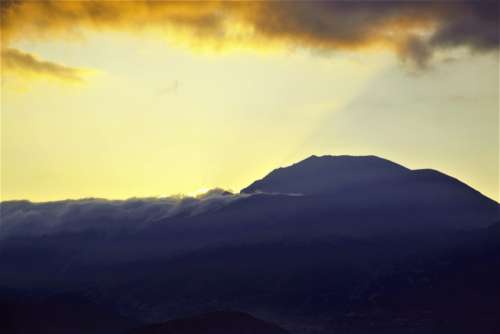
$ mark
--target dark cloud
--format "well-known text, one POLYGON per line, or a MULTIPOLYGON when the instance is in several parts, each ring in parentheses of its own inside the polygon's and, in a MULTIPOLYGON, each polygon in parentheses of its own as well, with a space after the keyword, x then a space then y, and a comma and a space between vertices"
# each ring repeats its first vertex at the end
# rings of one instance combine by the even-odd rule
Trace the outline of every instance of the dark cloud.
POLYGON ((423 68, 437 50, 465 47, 474 52, 486 52, 497 49, 499 44, 499 5, 497 1, 318 1, 204 2, 122 1, 26 1, 18 0, 2 7, 2 32, 7 41, 30 38, 53 38, 58 36, 79 33, 86 29, 99 30, 141 31, 145 29, 156 29, 193 45, 204 44, 217 48, 234 45, 242 45, 258 48, 277 44, 319 50, 357 50, 370 47, 382 47, 394 50, 407 62, 412 62, 423 68))
POLYGON ((500 31, 499 20, 499 13, 500 7, 497 1, 473 1, 461 4, 462 10, 455 15, 446 20, 432 36, 429 41, 429 44, 435 47, 448 47, 467 46, 474 50, 481 51, 487 51, 498 48, 500 31))
POLYGON ((404 62, 409 62, 418 69, 424 69, 428 66, 429 62, 432 57, 432 48, 422 39, 416 36, 412 36, 405 41, 401 46, 399 53, 404 62))
POLYGON ((259 9, 251 20, 258 31, 270 39, 283 39, 300 46, 328 49, 349 49, 353 50, 373 46, 393 48, 405 61, 410 62, 421 68, 426 67, 435 51, 458 47, 466 47, 473 51, 485 52, 498 49, 499 43, 499 4, 495 1, 402 1, 395 2, 376 1, 341 1, 337 2, 274 2, 266 3, 259 9))

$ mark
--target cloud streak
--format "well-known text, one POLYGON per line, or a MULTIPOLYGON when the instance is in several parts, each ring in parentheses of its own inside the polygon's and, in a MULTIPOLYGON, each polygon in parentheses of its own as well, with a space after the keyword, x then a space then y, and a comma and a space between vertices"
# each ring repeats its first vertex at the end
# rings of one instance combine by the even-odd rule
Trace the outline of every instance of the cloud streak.
POLYGON ((233 194, 217 189, 213 189, 207 193, 196 197, 192 197, 134 198, 126 200, 86 199, 38 203, 26 201, 11 201, 0 203, 0 239, 18 236, 37 236, 61 233, 73 233, 87 231, 113 232, 138 230, 172 217, 199 215, 211 211, 217 210, 235 201, 250 196, 233 194))
POLYGON ((83 70, 62 65, 41 59, 31 54, 12 48, 7 48, 2 51, 2 66, 4 70, 8 71, 21 72, 25 74, 55 78, 60 80, 74 82, 83 82, 82 71, 83 70))
POLYGON ((0 240, 12 237, 33 237, 44 236, 62 233, 77 233, 89 231, 94 231, 106 233, 132 232, 144 229, 159 223, 168 223, 170 218, 180 218, 197 216, 223 209, 233 203, 255 196, 303 196, 295 193, 261 192, 250 194, 239 193, 235 194, 220 188, 215 188, 196 196, 177 196, 142 198, 132 198, 124 200, 111 200, 94 198, 45 202, 33 202, 24 200, 0 202, 0 240))
POLYGON ((7 41, 28 38, 37 39, 52 38, 82 33, 86 30, 100 31, 105 30, 132 31, 156 30, 177 41, 191 45, 219 49, 235 47, 263 48, 282 47, 299 47, 317 50, 357 50, 374 47, 383 47, 394 51, 405 61, 424 68, 431 60, 436 51, 460 47, 464 47, 476 52, 486 52, 497 49, 499 44, 498 19, 499 3, 490 1, 400 1, 396 2, 374 1, 337 1, 324 2, 316 1, 300 2, 290 1, 234 2, 201 2, 125 1, 83 1, 79 2, 59 1, 17 1, 7 1, 2 8, 2 31, 7 41))

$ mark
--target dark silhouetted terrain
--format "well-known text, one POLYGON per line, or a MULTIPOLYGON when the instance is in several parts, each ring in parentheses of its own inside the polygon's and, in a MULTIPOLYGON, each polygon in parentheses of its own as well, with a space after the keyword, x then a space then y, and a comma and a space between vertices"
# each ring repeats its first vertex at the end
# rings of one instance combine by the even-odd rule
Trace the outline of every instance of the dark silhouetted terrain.
POLYGON ((285 334, 288 332, 273 324, 255 318, 245 313, 237 312, 218 311, 191 317, 171 320, 160 324, 154 324, 133 330, 128 334, 231 334, 235 333, 244 334, 285 334))
MULTIPOLYGON (((500 316, 500 229, 499 205, 458 180, 434 170, 411 170, 387 160, 375 157, 330 156, 320 157, 313 156, 292 166, 278 169, 236 194, 218 190, 198 198, 132 199, 124 201, 88 200, 39 203, 23 201, 2 203, 2 235, 0 253, 0 297, 7 303, 18 305, 34 300, 48 312, 40 314, 39 328, 63 327, 74 322, 83 334, 91 326, 108 333, 116 333, 133 323, 157 324, 144 327, 144 334, 161 328, 168 333, 186 320, 168 320, 210 313, 209 327, 231 325, 224 317, 249 322, 248 329, 263 323, 240 313, 212 313, 221 309, 247 313, 279 325, 292 333, 399 333, 496 333, 500 316), (52 297, 62 293, 83 298, 102 311, 60 312, 52 297)), ((13 333, 24 325, 22 312, 10 312, 2 321, 13 333)), ((30 310, 25 317, 37 319, 30 310)))
POLYGON ((75 334, 117 334, 138 326, 140 322, 128 319, 78 296, 70 296, 62 295, 43 298, 42 299, 30 297, 17 298, 16 300, 3 296, 0 300, 0 325, 1 333, 24 334, 66 334, 70 333, 75 334))

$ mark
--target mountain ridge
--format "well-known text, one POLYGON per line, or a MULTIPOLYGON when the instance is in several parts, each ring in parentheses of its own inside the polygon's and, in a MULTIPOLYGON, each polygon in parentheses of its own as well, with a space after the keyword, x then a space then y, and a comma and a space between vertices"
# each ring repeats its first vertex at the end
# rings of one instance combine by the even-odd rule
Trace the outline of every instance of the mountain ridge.
POLYGON ((432 168, 411 169, 387 159, 372 155, 361 156, 347 155, 325 155, 321 156, 311 155, 311 156, 291 165, 274 169, 264 177, 251 183, 239 192, 243 194, 262 193, 275 193, 312 195, 317 194, 336 194, 354 188, 363 183, 367 183, 379 185, 383 182, 390 184, 396 182, 411 182, 420 181, 428 183, 433 182, 442 186, 452 187, 456 189, 462 187, 462 191, 472 193, 482 197, 487 201, 491 201, 498 205, 496 201, 486 196, 463 181, 432 168))
POLYGON ((312 155, 305 159, 286 167, 282 167, 275 169, 269 173, 263 178, 255 181, 248 186, 242 189, 239 193, 270 192, 275 192, 292 193, 296 192, 305 194, 324 193, 322 186, 333 181, 339 182, 346 181, 352 182, 353 172, 357 173, 356 178, 366 179, 379 178, 390 175, 406 173, 409 169, 392 161, 371 155, 363 156, 344 155, 336 156, 328 155, 320 156, 312 155), (308 187, 304 182, 294 190, 289 184, 300 182, 297 178, 301 179, 307 178, 308 187), (341 180, 340 177, 348 178, 348 180, 341 180), (336 177, 336 180, 331 179, 332 175, 336 177), (318 180, 319 177, 325 178, 322 180, 318 180))
MULTIPOLYGON (((293 167, 283 167, 271 173, 280 180, 260 192, 233 194, 217 191, 198 198, 134 199, 123 201, 90 200, 43 203, 1 203, 2 227, 19 228, 20 235, 2 239, 0 283, 13 299, 36 293, 42 298, 65 291, 90 298, 95 305, 108 305, 114 313, 148 324, 160 324, 169 320, 223 309, 243 311, 272 321, 293 333, 312 333, 308 330, 294 331, 295 325, 306 326, 301 317, 326 326, 324 320, 332 319, 332 328, 317 333, 355 333, 350 328, 358 328, 357 333, 366 333, 373 322, 378 322, 380 328, 388 326, 394 330, 377 332, 402 334, 428 320, 425 304, 408 321, 409 326, 392 321, 413 313, 412 300, 418 301, 420 296, 437 305, 463 305, 460 314, 467 314, 467 300, 474 297, 469 287, 476 284, 481 293, 498 296, 499 226, 499 205, 458 180, 431 169, 413 170, 376 157, 344 157, 339 158, 311 157, 293 167), (445 287, 449 282, 454 289, 446 290, 436 299, 434 286, 438 283, 445 287), (494 272, 493 280, 470 269, 475 262, 480 272, 494 272), (454 279, 467 273, 468 286, 454 279), (452 303, 443 303, 458 291, 461 296, 452 303), (400 288, 407 292, 408 299, 401 299, 400 288), (352 317, 353 312, 367 315, 360 318, 352 317), (388 315, 379 319, 380 309, 388 315), (421 282, 418 291, 412 282, 421 282), (384 298, 371 298, 381 294, 384 298)), ((415 333, 446 332, 431 330, 455 314, 442 313, 437 306, 430 322, 415 333)), ((487 299, 479 299, 471 323, 479 321, 481 312, 491 308, 487 299)), ((73 298, 72 305, 80 305, 73 298)))

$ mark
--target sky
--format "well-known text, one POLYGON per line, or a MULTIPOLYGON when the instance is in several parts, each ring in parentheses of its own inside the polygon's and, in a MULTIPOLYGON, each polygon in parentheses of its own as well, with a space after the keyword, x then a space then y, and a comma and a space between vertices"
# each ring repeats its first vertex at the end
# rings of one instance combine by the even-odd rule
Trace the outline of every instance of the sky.
POLYGON ((40 201, 93 197, 119 199, 123 198, 194 194, 216 187, 237 191, 276 168, 288 165, 312 155, 378 155, 412 168, 434 168, 460 179, 490 197, 498 200, 499 20, 498 3, 480 1, 458 2, 373 2, 264 2, 58 1, 19 1, 2 1, 1 14, 2 51, 1 56, 1 200, 25 199, 40 201))

